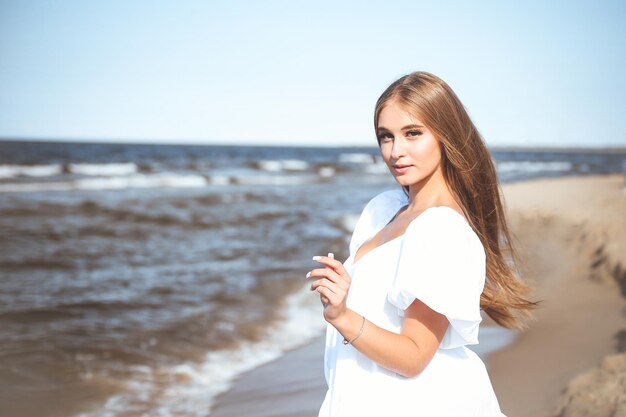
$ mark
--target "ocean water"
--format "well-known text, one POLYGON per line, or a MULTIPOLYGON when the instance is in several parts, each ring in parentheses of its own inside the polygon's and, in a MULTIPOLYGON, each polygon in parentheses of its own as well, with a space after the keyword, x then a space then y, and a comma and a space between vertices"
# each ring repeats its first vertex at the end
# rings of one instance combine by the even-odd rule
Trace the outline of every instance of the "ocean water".
MULTIPOLYGON (((268 361, 320 334, 324 327, 318 298, 307 290, 304 274, 315 266, 311 256, 333 252, 338 259, 346 259, 349 235, 364 204, 377 193, 396 186, 374 148, 324 148, 197 146, 0 142, 0 416, 29 416, 208 416, 216 395, 227 389, 237 375, 268 361)), ((596 150, 580 151, 498 150, 492 152, 503 183, 537 177, 596 174, 622 171, 626 153, 596 150)), ((480 355, 507 342, 507 334, 486 328, 481 334, 480 355)))

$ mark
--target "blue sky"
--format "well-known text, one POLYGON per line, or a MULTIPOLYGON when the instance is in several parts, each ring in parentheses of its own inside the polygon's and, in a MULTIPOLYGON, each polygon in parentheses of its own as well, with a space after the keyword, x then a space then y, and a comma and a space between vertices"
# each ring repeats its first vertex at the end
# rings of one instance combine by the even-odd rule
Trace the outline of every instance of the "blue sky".
POLYGON ((446 80, 461 98, 489 145, 626 146, 626 24, 626 1, 534 1, 520 2, 488 1, 395 1, 381 2, 359 1, 36 1, 0 0, 0 137, 129 142, 335 145, 375 145, 372 117, 375 100, 391 81, 413 70, 431 71, 446 80))

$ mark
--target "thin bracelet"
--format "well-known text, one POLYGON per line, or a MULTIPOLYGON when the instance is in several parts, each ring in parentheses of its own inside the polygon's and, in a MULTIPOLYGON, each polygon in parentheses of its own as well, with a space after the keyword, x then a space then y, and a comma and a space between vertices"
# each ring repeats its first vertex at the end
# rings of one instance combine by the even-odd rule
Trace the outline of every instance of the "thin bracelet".
POLYGON ((352 340, 348 341, 348 340, 344 338, 343 340, 343 344, 346 345, 350 344, 350 345, 358 339, 363 333, 364 328, 366 319, 365 320, 365 316, 362 316, 363 318, 361 326, 358 334, 352 340))

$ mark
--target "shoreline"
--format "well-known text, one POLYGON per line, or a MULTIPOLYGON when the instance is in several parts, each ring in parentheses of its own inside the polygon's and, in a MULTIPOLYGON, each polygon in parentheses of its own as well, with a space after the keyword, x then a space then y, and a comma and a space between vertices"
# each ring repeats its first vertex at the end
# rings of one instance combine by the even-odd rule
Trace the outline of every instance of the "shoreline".
POLYGON ((287 352, 283 356, 239 376, 230 390, 218 395, 216 403, 208 416, 213 417, 305 417, 317 416, 326 392, 326 386, 323 367, 323 355, 325 340, 325 336, 321 335, 301 346, 287 352))
MULTIPOLYGON (((626 242, 621 241, 626 234, 626 194, 623 174, 576 176, 529 180, 503 185, 506 206, 512 232, 520 253, 520 265, 523 275, 535 289, 535 298, 542 301, 527 331, 518 335, 513 343, 487 355, 485 361, 503 412, 509 417, 547 417, 564 416, 565 389, 571 379, 580 373, 600 364, 603 358, 617 350, 616 336, 624 328, 624 301, 618 280, 626 265, 626 242)), ((323 372, 323 337, 318 337, 302 346, 288 352, 278 359, 240 376, 230 390, 218 396, 210 417, 299 417, 316 416, 326 390, 323 372)))

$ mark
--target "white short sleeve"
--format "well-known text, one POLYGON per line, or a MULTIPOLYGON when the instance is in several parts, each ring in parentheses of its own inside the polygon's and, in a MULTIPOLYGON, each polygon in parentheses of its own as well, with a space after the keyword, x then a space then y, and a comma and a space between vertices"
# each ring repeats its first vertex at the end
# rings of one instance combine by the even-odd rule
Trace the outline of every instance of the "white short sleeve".
POLYGON ((388 301, 399 309, 399 314, 403 315, 405 310, 415 299, 419 299, 432 309, 446 316, 450 324, 439 347, 441 349, 449 349, 465 345, 478 344, 478 331, 481 320, 480 309, 480 296, 484 288, 486 270, 484 249, 477 235, 461 215, 451 208, 442 206, 427 209, 409 224, 403 240, 394 282, 388 294, 388 301))

